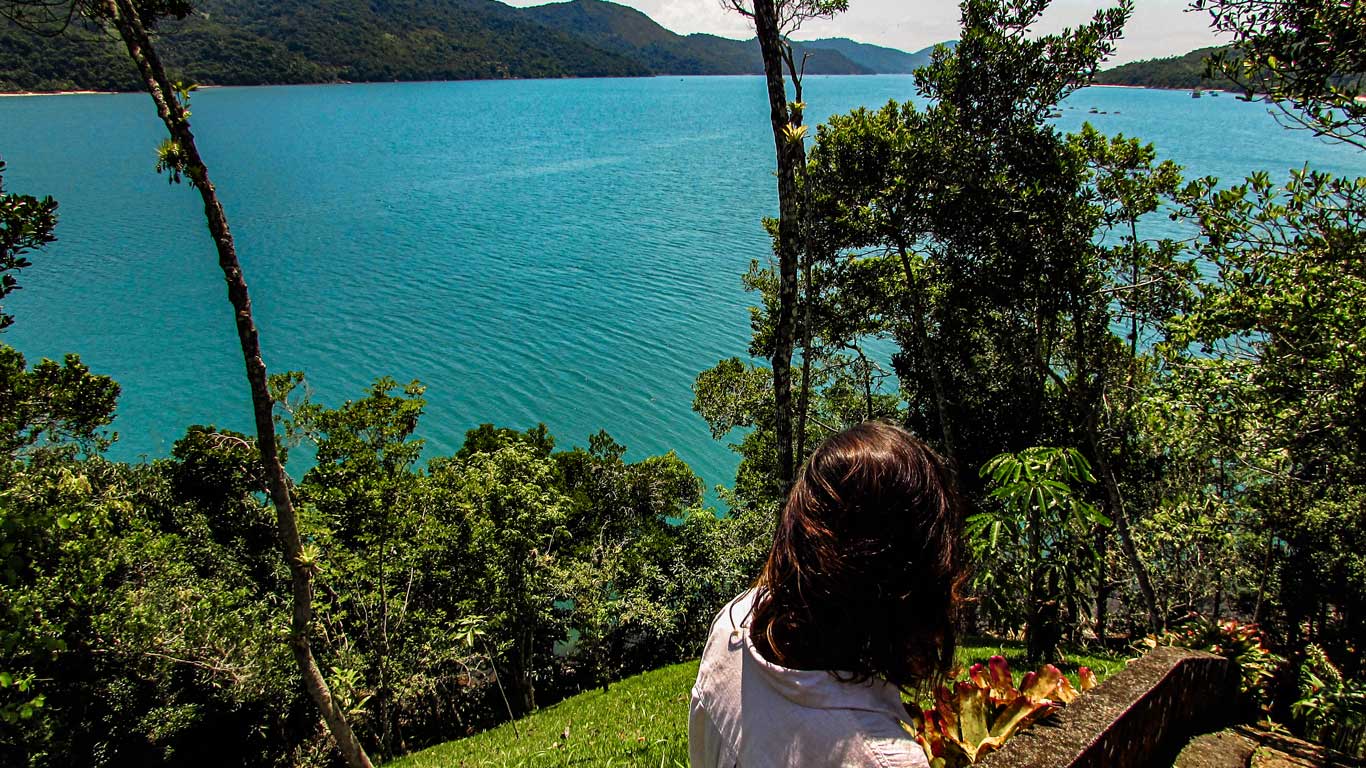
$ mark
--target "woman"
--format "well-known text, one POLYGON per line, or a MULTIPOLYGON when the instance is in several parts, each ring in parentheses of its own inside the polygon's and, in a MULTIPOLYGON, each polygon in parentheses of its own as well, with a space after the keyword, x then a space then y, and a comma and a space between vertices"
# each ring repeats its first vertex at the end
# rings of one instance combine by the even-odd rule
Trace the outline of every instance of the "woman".
POLYGON ((693 768, 761 768, 765 766, 927 766, 926 756, 905 727, 908 717, 899 695, 937 682, 953 664, 955 645, 954 614, 962 580, 961 503, 949 471, 938 454, 902 428, 880 423, 865 423, 831 437, 816 450, 790 490, 766 564, 754 587, 723 608, 713 624, 693 691, 689 728, 690 760, 693 768))

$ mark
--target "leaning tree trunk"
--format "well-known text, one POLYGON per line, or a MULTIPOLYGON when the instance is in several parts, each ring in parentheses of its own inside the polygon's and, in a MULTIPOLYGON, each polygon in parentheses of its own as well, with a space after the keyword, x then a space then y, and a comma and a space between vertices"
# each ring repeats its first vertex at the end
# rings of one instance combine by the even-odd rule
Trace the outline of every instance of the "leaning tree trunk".
POLYGON ((1106 498, 1108 507, 1115 525, 1123 554, 1138 583, 1140 594, 1149 619, 1151 632, 1161 632, 1166 624, 1158 607, 1156 594, 1147 570, 1137 550, 1122 494, 1110 460, 1105 454, 1093 424, 1088 424, 1087 431, 1096 466, 1106 498))
POLYGON ((794 345, 800 241, 800 210, 796 177, 804 160, 804 146, 799 135, 789 132, 790 120, 783 69, 784 61, 783 43, 774 0, 754 0, 754 20, 765 69, 778 168, 779 216, 778 252, 779 272, 778 312, 775 324, 772 363, 775 403, 775 433, 779 479, 785 493, 794 476, 794 448, 792 414, 792 383, 791 368, 794 345))
POLYGON ((291 573, 293 605, 290 642, 304 683, 348 765, 354 768, 372 768, 372 763, 346 720, 345 713, 333 696, 311 652, 310 633, 312 618, 312 579, 314 564, 304 558, 295 511, 277 449, 267 377, 247 287, 224 212, 192 134, 185 109, 167 75, 132 0, 103 0, 102 10, 119 33, 177 149, 184 173, 202 197, 206 219, 227 285, 251 393, 257 433, 257 445, 277 517, 280 542, 291 573))

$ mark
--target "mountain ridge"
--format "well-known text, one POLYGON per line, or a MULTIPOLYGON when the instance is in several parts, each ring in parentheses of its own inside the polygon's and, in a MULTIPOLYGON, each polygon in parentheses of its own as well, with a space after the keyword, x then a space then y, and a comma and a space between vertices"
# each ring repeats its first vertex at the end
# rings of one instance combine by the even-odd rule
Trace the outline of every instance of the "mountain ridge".
MULTIPOLYGON (((201 0, 188 18, 161 23, 161 53, 178 78, 204 85, 239 85, 531 78, 761 74, 762 64, 757 42, 703 34, 679 35, 637 10, 603 0, 576 0, 518 9, 493 0, 201 0)), ((0 91, 36 92, 70 90, 135 91, 141 84, 115 38, 80 23, 60 38, 42 37, 0 21, 0 91)), ((807 58, 807 74, 867 74, 907 72, 907 61, 929 50, 912 53, 837 38, 816 41, 794 41, 798 55, 807 58)))
POLYGON ((934 50, 939 44, 929 46, 913 52, 908 52, 898 49, 859 42, 848 38, 822 38, 813 40, 793 41, 801 46, 838 52, 858 65, 881 74, 911 74, 917 69, 929 64, 934 50))

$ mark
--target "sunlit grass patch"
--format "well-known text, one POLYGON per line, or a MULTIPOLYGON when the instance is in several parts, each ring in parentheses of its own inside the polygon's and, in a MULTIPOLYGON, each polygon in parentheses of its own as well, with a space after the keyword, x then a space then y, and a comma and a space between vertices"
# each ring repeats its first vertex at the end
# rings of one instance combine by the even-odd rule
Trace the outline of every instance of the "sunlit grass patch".
MULTIPOLYGON (((517 736, 510 722, 468 738, 442 744, 388 764, 390 768, 490 768, 582 766, 642 766, 672 768, 687 767, 687 729, 689 694, 698 670, 697 660, 645 673, 613 684, 607 693, 597 690, 581 693, 516 722, 517 736)), ((965 667, 1001 654, 1008 660, 1017 679, 1030 668, 1024 661, 1025 652, 1023 643, 974 638, 959 648, 958 659, 965 667)), ((1122 657, 1067 653, 1057 664, 1076 685, 1076 668, 1088 665, 1101 680, 1125 667, 1122 657)))
POLYGON ((393 768, 436 768, 538 766, 661 766, 672 768, 687 767, 687 726, 689 694, 698 670, 697 660, 649 672, 612 684, 608 693, 597 690, 582 693, 517 721, 520 738, 509 723, 471 737, 443 744, 388 764, 393 768))

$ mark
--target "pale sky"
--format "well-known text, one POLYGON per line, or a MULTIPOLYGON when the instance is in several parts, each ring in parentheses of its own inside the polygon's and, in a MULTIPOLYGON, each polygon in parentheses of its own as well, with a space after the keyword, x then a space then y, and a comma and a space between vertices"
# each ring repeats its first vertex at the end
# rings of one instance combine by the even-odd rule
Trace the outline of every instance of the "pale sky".
MULTIPOLYGON (((959 12, 956 0, 850 0, 850 10, 830 21, 809 22, 794 38, 846 37, 865 42, 912 51, 957 37, 959 12)), ((1188 0, 1135 0, 1135 10, 1113 63, 1181 54, 1219 41, 1208 29, 1208 15, 1188 11, 1188 0)), ((614 0, 640 10, 665 27, 681 34, 704 32, 739 38, 754 35, 745 18, 723 9, 720 0, 614 0)), ((1095 10, 1108 4, 1099 0, 1055 0, 1039 29, 1045 33, 1087 21, 1095 10)), ((545 0, 503 0, 515 6, 541 5, 545 0)))

